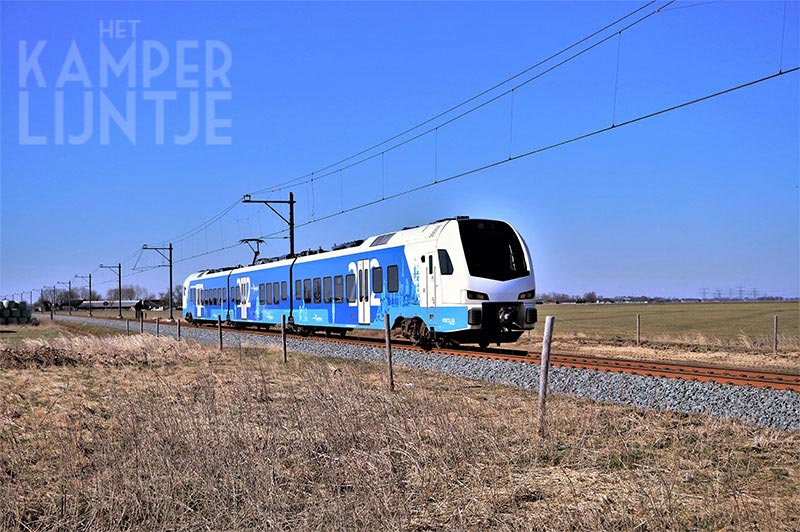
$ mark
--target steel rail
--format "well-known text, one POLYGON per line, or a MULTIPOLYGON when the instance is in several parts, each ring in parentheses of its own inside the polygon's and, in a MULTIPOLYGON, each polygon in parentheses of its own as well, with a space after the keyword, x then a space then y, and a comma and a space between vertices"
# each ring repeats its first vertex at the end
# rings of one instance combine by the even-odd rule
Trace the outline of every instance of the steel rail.
MULTIPOLYGON (((796 373, 714 365, 673 361, 655 361, 608 357, 570 353, 553 353, 551 357, 551 365, 604 372, 618 372, 635 375, 659 377, 742 386, 794 391, 800 393, 800 372, 796 373)), ((540 364, 540 355, 522 350, 507 348, 499 348, 482 349, 470 346, 459 346, 455 348, 443 348, 427 349, 404 339, 392 339, 393 345, 402 349, 443 355, 467 357, 530 364, 540 364)), ((346 337, 303 335, 289 333, 288 337, 324 342, 329 342, 385 348, 384 339, 352 335, 346 337)), ((269 329, 239 328, 229 325, 225 325, 226 332, 255 334, 269 336, 280 336, 280 330, 269 329)), ((154 324, 156 320, 145 320, 146 323, 154 324)), ((217 326, 211 323, 202 325, 217 326)), ((162 323, 162 327, 169 325, 162 323)))

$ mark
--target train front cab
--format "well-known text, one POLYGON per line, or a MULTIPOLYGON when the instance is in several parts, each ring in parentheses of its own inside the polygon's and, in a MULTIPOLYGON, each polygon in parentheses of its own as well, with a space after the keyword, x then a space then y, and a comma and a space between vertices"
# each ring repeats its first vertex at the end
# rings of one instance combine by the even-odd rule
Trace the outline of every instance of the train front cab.
POLYGON ((534 303, 535 287, 531 256, 527 246, 516 231, 509 224, 500 221, 460 219, 448 225, 437 242, 437 247, 446 251, 439 254, 440 283, 443 303, 447 304, 449 299, 455 299, 466 309, 466 328, 449 333, 451 338, 460 343, 477 343, 483 347, 491 343, 513 342, 518 339, 524 331, 533 329, 538 317, 534 303), (446 264, 447 258, 451 264, 446 264))

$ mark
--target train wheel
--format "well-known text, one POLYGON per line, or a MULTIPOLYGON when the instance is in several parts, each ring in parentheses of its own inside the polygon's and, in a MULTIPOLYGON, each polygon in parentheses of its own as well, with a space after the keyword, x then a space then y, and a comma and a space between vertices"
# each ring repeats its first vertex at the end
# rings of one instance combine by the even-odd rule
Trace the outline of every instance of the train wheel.
POLYGON ((331 329, 327 328, 325 330, 325 336, 329 338, 330 337, 332 336, 332 332, 331 329))
POLYGON ((340 337, 343 338, 345 337, 347 333, 347 329, 342 329, 339 333, 340 337))
POLYGON ((433 332, 430 330, 422 319, 418 317, 415 317, 410 319, 404 319, 401 330, 403 336, 411 340, 412 344, 423 348, 424 349, 430 349, 433 341, 435 340, 433 332))
POLYGON ((435 345, 440 348, 446 348, 450 347, 454 344, 453 343, 449 338, 439 335, 438 334, 435 341, 435 345))

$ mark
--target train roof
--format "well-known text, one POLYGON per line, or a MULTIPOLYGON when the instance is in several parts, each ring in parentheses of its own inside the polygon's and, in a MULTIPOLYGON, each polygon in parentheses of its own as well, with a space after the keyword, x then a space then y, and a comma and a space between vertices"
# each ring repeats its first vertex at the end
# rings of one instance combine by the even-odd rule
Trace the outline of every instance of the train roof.
MULTIPOLYGON (((296 262, 301 263, 323 254, 327 257, 336 257, 371 248, 385 248, 425 242, 437 239, 446 225, 451 222, 469 219, 466 215, 443 219, 424 225, 404 228, 400 230, 356 240, 342 244, 335 245, 329 250, 322 249, 314 250, 308 250, 296 253, 296 262)), ((255 270, 266 264, 272 264, 279 266, 291 264, 294 259, 288 255, 284 256, 260 259, 253 265, 244 266, 240 265, 204 270, 195 273, 189 276, 188 280, 211 277, 227 276, 231 270, 239 270, 243 272, 255 270)))

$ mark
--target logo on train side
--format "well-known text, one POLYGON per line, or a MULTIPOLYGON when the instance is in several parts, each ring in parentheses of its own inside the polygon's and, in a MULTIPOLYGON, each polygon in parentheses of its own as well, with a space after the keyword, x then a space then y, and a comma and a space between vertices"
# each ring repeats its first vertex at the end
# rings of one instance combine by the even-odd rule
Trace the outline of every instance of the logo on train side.
POLYGON ((240 298, 240 302, 238 305, 241 310, 241 319, 247 319, 247 310, 251 305, 250 301, 251 281, 249 277, 242 277, 237 279, 237 283, 239 290, 240 298))

